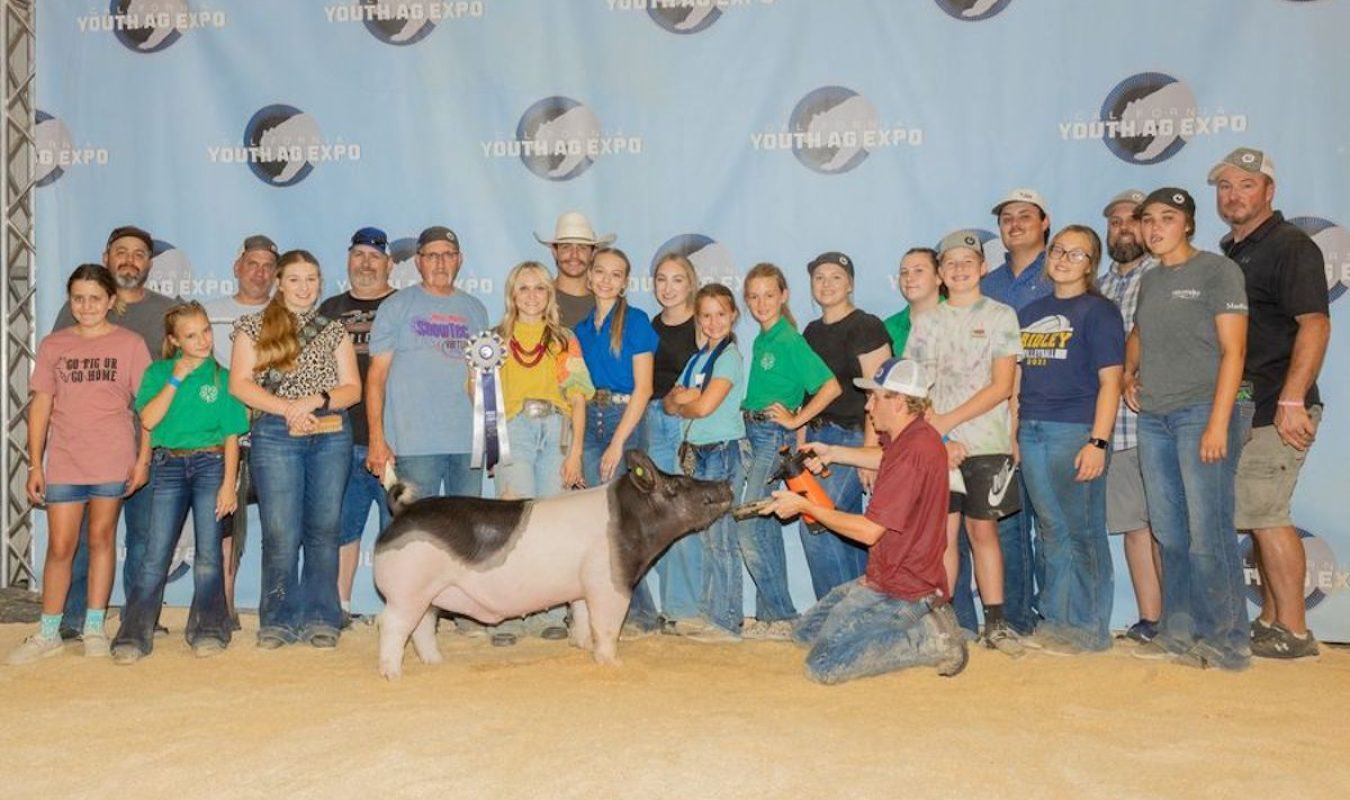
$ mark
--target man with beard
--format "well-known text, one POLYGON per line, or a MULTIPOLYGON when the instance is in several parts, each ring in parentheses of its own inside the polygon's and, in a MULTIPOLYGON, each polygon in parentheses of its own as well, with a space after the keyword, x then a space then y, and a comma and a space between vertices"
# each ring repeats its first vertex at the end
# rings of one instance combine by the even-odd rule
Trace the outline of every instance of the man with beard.
MULTIPOLYGON (((386 232, 376 227, 363 227, 352 235, 347 257, 348 291, 325 300, 318 309, 321 316, 341 321, 355 348, 359 374, 364 385, 370 366, 370 336, 379 306, 395 291, 389 283, 391 265, 386 232)), ((339 544, 338 592, 342 611, 342 628, 349 627, 353 616, 350 609, 352 589, 359 561, 361 539, 372 504, 376 506, 380 530, 387 525, 391 517, 380 479, 366 468, 369 445, 369 427, 364 403, 358 403, 348 409, 354 443, 351 470, 343 498, 339 544)))
MULTIPOLYGON (((212 327, 214 356, 222 366, 229 367, 232 351, 231 334, 235 320, 244 315, 258 311, 270 300, 275 283, 278 248, 271 238, 262 234, 253 234, 244 239, 233 267, 237 290, 233 295, 212 300, 203 304, 212 327)), ((249 440, 246 433, 239 441, 240 451, 237 473, 237 495, 241 503, 226 522, 222 542, 225 594, 234 627, 238 630, 238 618, 235 609, 234 592, 238 560, 243 554, 235 552, 236 545, 245 543, 247 528, 247 504, 257 501, 251 490, 251 475, 249 463, 249 440)))
POLYGON ((1323 411, 1316 381, 1330 337, 1329 303, 1323 255, 1310 237, 1273 209, 1276 171, 1269 156, 1254 148, 1238 147, 1210 170, 1207 182, 1215 187, 1218 213, 1231 229, 1220 243, 1223 253, 1242 267, 1250 311, 1243 388, 1249 390, 1255 413, 1237 468, 1235 527, 1252 531, 1262 594, 1262 611, 1251 627, 1253 656, 1280 659, 1316 658, 1319 652, 1316 640, 1306 626, 1304 593, 1306 558, 1303 543, 1291 519, 1291 500, 1299 472, 1314 439, 1323 411))
MULTIPOLYGON (((153 240, 148 231, 129 225, 116 228, 109 234, 101 262, 113 275, 117 284, 117 304, 107 317, 111 323, 130 329, 141 336, 153 357, 161 354, 164 335, 164 313, 179 301, 145 288, 152 264, 153 240)), ((139 570, 150 520, 151 492, 139 489, 148 481, 148 474, 136 474, 133 478, 122 507, 126 554, 122 572, 124 590, 131 586, 131 579, 139 570)), ((61 625, 62 639, 79 639, 85 616, 88 565, 87 534, 82 527, 80 541, 72 566, 71 582, 61 625)), ((68 302, 61 307, 52 329, 57 330, 76 324, 68 302)))
POLYGON ((596 247, 609 245, 617 238, 613 234, 597 237, 588 219, 578 211, 568 211, 557 218, 553 238, 545 238, 535 234, 536 240, 549 247, 553 254, 556 267, 555 286, 561 324, 572 329, 592 311, 595 303, 587 281, 596 247))
MULTIPOLYGON (((1157 634, 1162 608, 1159 556, 1151 532, 1138 453, 1137 413, 1121 402, 1112 439, 1112 453, 1107 472, 1107 528, 1110 533, 1124 533, 1124 548, 1140 618, 1126 632, 1125 637, 1141 644, 1151 641, 1157 634)), ((1141 277, 1158 262, 1143 246, 1135 211, 1146 195, 1138 189, 1127 189, 1114 196, 1102 210, 1107 222, 1107 247, 1112 263, 1100 278, 1099 287, 1103 295, 1119 306, 1127 335, 1133 326, 1141 277)))

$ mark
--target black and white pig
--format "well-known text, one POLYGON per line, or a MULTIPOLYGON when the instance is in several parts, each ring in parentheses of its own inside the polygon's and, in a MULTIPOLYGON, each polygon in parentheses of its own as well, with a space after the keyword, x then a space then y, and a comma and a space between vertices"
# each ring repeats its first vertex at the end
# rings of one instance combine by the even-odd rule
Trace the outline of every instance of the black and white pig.
POLYGON ((617 641, 636 581, 671 543, 687 533, 705 528, 731 507, 732 493, 727 484, 662 473, 642 451, 626 452, 628 473, 606 485, 538 500, 498 500, 463 497, 433 497, 406 504, 408 487, 396 484, 389 492, 394 518, 377 540, 374 553, 374 579, 387 604, 380 616, 379 672, 388 679, 400 678, 404 648, 410 636, 419 657, 425 664, 442 661, 435 639, 436 608, 469 616, 489 625, 569 602, 572 614, 570 637, 571 645, 592 651, 596 662, 615 665, 617 641))

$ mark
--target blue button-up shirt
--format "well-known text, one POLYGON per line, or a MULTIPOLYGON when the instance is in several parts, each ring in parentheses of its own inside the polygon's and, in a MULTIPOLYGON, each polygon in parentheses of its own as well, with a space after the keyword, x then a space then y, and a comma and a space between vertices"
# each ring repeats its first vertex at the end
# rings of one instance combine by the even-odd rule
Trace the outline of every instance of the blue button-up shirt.
POLYGON ((1015 277, 1007 259, 1004 264, 987 274, 981 281, 981 291, 983 295, 1010 306, 1019 311, 1035 300, 1053 294, 1053 285, 1045 272, 1046 251, 1042 250, 1035 260, 1015 277))

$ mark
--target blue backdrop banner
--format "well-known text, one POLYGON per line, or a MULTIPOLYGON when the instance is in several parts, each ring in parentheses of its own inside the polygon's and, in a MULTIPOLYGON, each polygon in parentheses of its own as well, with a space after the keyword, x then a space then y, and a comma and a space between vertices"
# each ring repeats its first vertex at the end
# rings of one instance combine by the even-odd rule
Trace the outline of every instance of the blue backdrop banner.
MULTIPOLYGON (((232 262, 245 235, 265 232, 284 248, 305 247, 323 261, 327 295, 346 290, 345 249, 352 230, 372 224, 391 232, 397 285, 414 283, 412 236, 426 225, 446 224, 458 231, 466 259, 458 283, 500 317, 503 276, 518 261, 549 257, 535 241, 563 210, 580 209, 634 259, 633 302, 654 311, 648 265, 666 250, 686 252, 704 278, 740 288, 741 275, 758 261, 777 262, 790 275, 798 318, 813 318, 804 264, 822 250, 843 250, 858 264, 856 298, 863 308, 884 317, 904 306, 895 284, 899 255, 961 226, 981 229, 992 265, 1003 261, 991 205, 1013 186, 1034 186, 1048 198, 1054 227, 1077 221, 1105 230, 1099 209, 1124 187, 1187 186, 1200 203, 1196 244, 1212 250, 1225 230, 1204 177, 1212 164, 1239 144, 1264 148, 1279 163, 1277 207, 1314 237, 1325 255, 1335 331, 1321 382, 1328 412, 1299 484, 1294 515, 1308 537, 1309 622, 1323 638, 1350 640, 1350 498, 1336 452, 1350 451, 1350 428, 1339 412, 1350 399, 1344 293, 1350 282, 1350 151, 1345 145, 1350 110, 1332 101, 1350 67, 1350 4, 1328 0, 903 0, 305 0, 44 0, 38 7, 38 301, 41 330, 49 330, 73 266, 98 259, 109 229, 132 222, 154 233, 153 289, 203 301, 233 293, 232 262)), ((812 594, 798 545, 789 538, 794 597, 804 609, 812 594)), ((1116 624, 1133 620, 1131 588, 1117 548, 1116 624)), ((254 546, 239 582, 240 605, 257 605, 259 556, 254 546)), ((367 570, 375 522, 372 515, 355 602, 359 609, 378 604, 367 570)), ((187 602, 192 581, 178 578, 168 587, 169 602, 187 602)))

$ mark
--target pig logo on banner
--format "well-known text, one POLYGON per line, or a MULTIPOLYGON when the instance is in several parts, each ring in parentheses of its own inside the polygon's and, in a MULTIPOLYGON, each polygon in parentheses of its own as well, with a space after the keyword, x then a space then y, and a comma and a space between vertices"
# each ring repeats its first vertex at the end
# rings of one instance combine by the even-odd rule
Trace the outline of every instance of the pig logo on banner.
POLYGON ((145 54, 159 52, 171 46, 181 38, 181 33, 175 22, 188 16, 187 0, 111 0, 109 14, 116 20, 113 31, 118 41, 132 51, 145 54))
POLYGON ((108 149, 87 146, 76 148, 69 130, 63 121, 38 109, 35 113, 33 178, 37 187, 50 185, 62 177, 69 166, 91 164, 106 164, 108 160, 108 149))
POLYGON ((654 2, 648 9, 648 15, 658 26, 671 33, 685 35, 697 33, 707 29, 719 19, 723 12, 712 3, 697 5, 690 4, 684 7, 668 7, 654 2))
POLYGON ((934 0, 939 8, 949 15, 959 20, 973 22, 986 20, 1000 13, 1006 9, 1012 0, 934 0))
POLYGON ((151 263, 145 287, 169 297, 184 296, 201 293, 193 292, 193 267, 186 253, 170 243, 155 238, 152 253, 151 263))
POLYGON ((839 86, 825 86, 810 92, 797 103, 790 116, 789 131, 798 135, 793 144, 793 153, 802 164, 816 172, 833 175, 850 171, 862 163, 869 155, 865 134, 880 127, 877 111, 869 100, 851 89, 839 86))
MULTIPOLYGON (((1306 567, 1304 588, 1305 610, 1313 610, 1325 600, 1329 591, 1350 587, 1350 568, 1338 565, 1334 551, 1325 540, 1302 528, 1296 528, 1305 550, 1306 567)), ((1252 537, 1248 531, 1240 531, 1243 535, 1241 539, 1240 552, 1243 568, 1246 599, 1259 608, 1262 604, 1262 598, 1259 574, 1255 563, 1252 537)))
POLYGON ((293 186, 306 178, 314 167, 307 155, 311 148, 322 145, 324 141, 316 121, 313 117, 290 105, 274 104, 265 107, 256 112, 248 122, 244 134, 244 147, 249 151, 248 166, 255 176, 267 184, 278 187, 293 186))
POLYGON ((397 3, 390 0, 361 0, 365 27, 377 39, 386 44, 401 46, 416 44, 426 38, 436 26, 432 18, 432 5, 439 9, 442 5, 441 0, 401 0, 397 3))
POLYGON ((555 96, 539 100, 528 108, 519 120, 516 133, 517 141, 521 144, 520 159, 531 172, 542 178, 553 181, 564 181, 574 179, 586 171, 594 162, 595 149, 589 143, 601 141, 601 124, 597 116, 586 105, 567 97, 555 96))
POLYGON ((1131 164, 1153 164, 1172 158, 1186 143, 1192 134, 1186 132, 1184 121, 1194 116, 1197 104, 1194 93, 1188 85, 1169 75, 1155 72, 1146 72, 1131 76, 1120 82, 1108 95, 1100 110, 1100 120, 1105 124, 1116 123, 1113 135, 1102 135, 1107 147, 1117 157, 1131 164))
POLYGON ((1289 218, 1290 223, 1296 226, 1313 239, 1323 254, 1329 294, 1329 300, 1334 302, 1342 296, 1350 285, 1350 231, 1324 218, 1308 216, 1289 218))
MULTIPOLYGON (((738 291, 743 282, 736 268, 734 258, 726 246, 703 234, 691 233, 674 236, 658 247, 647 272, 649 276, 654 272, 657 262, 667 255, 675 254, 687 257, 694 267, 699 280, 700 286, 716 282, 738 291)), ((651 292, 650 278, 646 278, 648 284, 643 287, 645 291, 651 292)))

